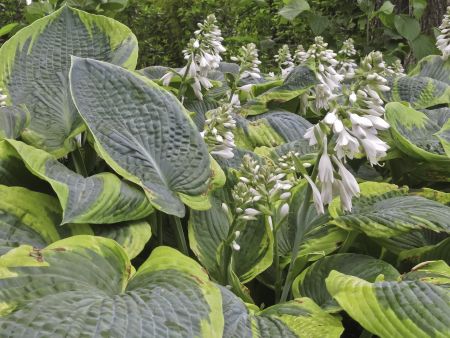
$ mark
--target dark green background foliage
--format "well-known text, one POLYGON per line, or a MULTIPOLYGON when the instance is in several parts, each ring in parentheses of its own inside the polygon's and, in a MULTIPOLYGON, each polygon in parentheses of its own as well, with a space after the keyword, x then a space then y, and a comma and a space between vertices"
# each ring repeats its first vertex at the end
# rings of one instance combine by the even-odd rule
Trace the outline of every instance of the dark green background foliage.
MULTIPOLYGON (((180 66, 183 62, 182 51, 196 27, 196 23, 201 21, 210 13, 214 13, 218 18, 228 50, 225 57, 230 56, 241 45, 251 42, 256 43, 262 55, 263 64, 271 67, 273 56, 281 45, 288 44, 293 50, 300 43, 307 47, 316 35, 322 35, 334 50, 339 48, 344 40, 351 36, 355 41, 356 47, 364 53, 377 49, 387 52, 387 57, 399 57, 407 65, 427 54, 433 53, 434 32, 432 28, 438 26, 445 10, 446 0, 393 0, 395 14, 418 18, 413 6, 414 3, 427 3, 427 7, 420 18, 422 32, 428 35, 428 38, 421 37, 415 41, 408 41, 386 23, 391 19, 380 20, 378 16, 368 19, 367 8, 379 9, 384 0, 308 0, 311 10, 303 12, 290 22, 278 13, 290 0, 130 0, 125 10, 107 12, 101 9, 79 5, 82 9, 113 16, 131 28, 138 38, 140 46, 140 67, 155 65, 180 66)), ((20 28, 52 10, 51 5, 45 3, 34 3, 32 8, 26 8, 23 0, 3 0, 0 6, 0 44, 20 28), (2 34, 1 28, 10 23, 18 23, 9 34, 2 34)), ((61 1, 49 0, 58 6, 61 1)), ((74 3, 83 3, 83 1, 74 1, 74 3)))

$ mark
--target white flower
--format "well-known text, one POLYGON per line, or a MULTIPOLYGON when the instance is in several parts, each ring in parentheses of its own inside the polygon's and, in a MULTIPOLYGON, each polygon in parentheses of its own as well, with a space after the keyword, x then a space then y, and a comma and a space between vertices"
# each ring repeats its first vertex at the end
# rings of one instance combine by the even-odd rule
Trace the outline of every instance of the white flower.
POLYGON ((258 58, 258 51, 254 43, 250 43, 245 46, 242 46, 239 50, 239 55, 237 56, 231 57, 231 60, 238 62, 240 66, 239 75, 241 79, 245 78, 249 76, 255 79, 259 79, 261 78, 259 66, 261 62, 258 58))
POLYGON ((365 151, 367 157, 371 165, 378 164, 378 160, 386 156, 386 153, 389 147, 385 142, 381 140, 375 135, 371 134, 367 134, 367 138, 361 138, 360 141, 365 151))
POLYGON ((352 136, 347 130, 348 129, 343 129, 339 134, 337 138, 335 147, 334 149, 338 158, 342 158, 348 156, 351 160, 359 151, 359 143, 358 139, 352 136))
POLYGON ((351 196, 356 196, 360 193, 360 189, 358 184, 355 178, 351 173, 339 159, 335 157, 333 157, 333 161, 335 162, 338 167, 338 173, 341 178, 342 186, 351 196))
POLYGON ((290 51, 289 46, 285 44, 278 50, 278 54, 274 55, 275 60, 278 64, 279 68, 280 68, 282 77, 286 78, 289 73, 291 72, 294 67, 294 65, 290 51))
POLYGON ((6 104, 7 95, 2 94, 3 92, 2 88, 0 88, 0 107, 3 106, 7 105, 6 104))
POLYGON ((231 245, 233 250, 238 251, 239 251, 241 247, 240 246, 235 240, 233 240, 231 245))
POLYGON ((309 144, 310 146, 318 144, 318 140, 321 139, 323 139, 324 135, 324 134, 319 124, 317 124, 307 129, 306 133, 304 134, 304 138, 309 140, 309 144))
POLYGON ((249 216, 253 216, 260 215, 261 213, 260 211, 253 208, 247 208, 244 210, 244 214, 249 216))
POLYGON ((450 53, 450 43, 449 45, 450 37, 450 5, 448 8, 447 6, 447 11, 439 28, 441 32, 441 34, 437 37, 437 41, 436 44, 438 49, 442 52, 444 60, 445 60, 449 57, 450 53))
POLYGON ((318 174, 319 181, 322 183, 331 182, 331 184, 334 180, 334 169, 330 158, 327 152, 327 145, 326 147, 327 140, 328 139, 324 138, 324 150, 321 156, 319 161, 318 174))
MULTIPOLYGON (((218 68, 222 59, 220 54, 226 50, 222 45, 223 38, 221 36, 221 32, 216 24, 217 22, 214 15, 209 15, 203 23, 198 23, 199 29, 194 32, 195 37, 190 40, 185 50, 183 50, 184 58, 188 63, 177 73, 182 77, 186 76, 188 80, 192 77, 193 81, 189 82, 197 98, 203 99, 202 88, 209 89, 213 86, 207 77, 210 71, 218 68)), ((165 74, 161 79, 164 85, 168 85, 174 75, 165 74)))
POLYGON ((234 135, 232 131, 236 126, 236 122, 231 114, 232 108, 231 104, 226 104, 215 109, 211 110, 206 113, 207 118, 205 122, 205 128, 203 132, 203 138, 209 149, 211 154, 227 159, 230 159, 234 157, 233 149, 236 147, 234 141, 234 135))
POLYGON ((286 217, 289 213, 289 205, 286 203, 285 203, 281 206, 280 211, 280 217, 282 218, 286 217))
POLYGON ((311 186, 313 199, 316 210, 318 214, 324 214, 324 209, 323 202, 321 196, 321 194, 317 187, 308 175, 304 175, 305 178, 311 186))

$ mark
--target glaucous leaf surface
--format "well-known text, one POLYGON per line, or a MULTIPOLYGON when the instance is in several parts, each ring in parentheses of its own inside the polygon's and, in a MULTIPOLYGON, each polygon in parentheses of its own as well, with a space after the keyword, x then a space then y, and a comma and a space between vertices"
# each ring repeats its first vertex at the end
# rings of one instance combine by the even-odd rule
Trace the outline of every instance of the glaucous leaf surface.
MULTIPOLYGON (((262 93, 259 93, 257 88, 252 88, 252 91, 255 97, 251 99, 242 106, 241 112, 244 116, 261 114, 269 110, 268 105, 272 100, 278 103, 289 101, 308 91, 313 86, 318 82, 314 71, 305 66, 299 66, 294 68, 281 85, 269 89, 262 93)), ((263 88, 268 84, 264 84, 261 88, 263 88)))
POLYGON ((28 126, 30 118, 30 114, 25 106, 5 106, 0 108, 0 139, 8 138, 11 139, 15 139, 19 137, 24 128, 28 126))
POLYGON ((96 225, 91 225, 93 232, 96 236, 99 236, 113 239, 123 247, 130 259, 135 258, 143 249, 152 236, 152 232, 150 224, 144 220, 139 220, 137 221, 130 221, 113 224, 103 225, 104 224, 96 225))
POLYGON ((391 127, 390 130, 392 136, 395 141, 395 146, 399 148, 404 153, 416 159, 423 160, 429 162, 437 162, 445 166, 441 170, 446 170, 450 164, 450 123, 448 122, 450 118, 450 113, 448 109, 428 110, 422 112, 406 106, 400 103, 389 103, 386 107, 386 118, 391 127))
POLYGON ((0 152, 7 151, 15 151, 15 157, 21 159, 27 168, 32 174, 49 183, 57 195, 63 210, 63 216, 62 223, 86 223, 101 224, 114 223, 123 221, 141 219, 147 216, 154 210, 148 200, 144 192, 138 187, 131 183, 121 179, 114 174, 106 172, 85 178, 69 169, 46 152, 15 140, 4 140, 0 145, 0 152))
POLYGON ((171 94, 147 79, 115 65, 89 59, 74 58, 70 77, 72 94, 76 105, 94 138, 98 152, 103 159, 119 174, 128 180, 141 186, 145 191, 152 204, 159 210, 182 218, 186 212, 183 202, 197 209, 209 208, 207 193, 211 177, 210 160, 207 148, 197 129, 179 101, 171 94))
POLYGON ((46 194, 31 191, 22 187, 11 187, 0 185, 0 255, 4 254, 13 248, 23 244, 31 245, 35 248, 42 248, 62 238, 82 233, 91 234, 92 230, 86 225, 79 225, 75 226, 69 225, 60 228, 62 215, 60 206, 57 199, 46 194))
POLYGON ((315 262, 301 273, 293 282, 292 291, 295 298, 304 297, 308 297, 315 301, 317 304, 327 311, 332 311, 341 310, 336 302, 331 296, 327 290, 325 280, 331 271, 334 270, 372 282, 381 274, 384 276, 385 280, 396 280, 400 275, 398 271, 387 262, 368 256, 357 254, 346 253, 342 254, 338 254, 325 257, 315 262))
POLYGON ((336 271, 332 271, 326 281, 328 291, 339 304, 348 314, 368 331, 382 338, 395 337, 448 337, 450 333, 450 295, 447 289, 421 281, 379 281, 371 283, 357 277, 346 275, 336 271))
POLYGON ((0 88, 4 88, 8 97, 7 103, 16 106, 24 103, 32 115, 29 126, 22 131, 22 139, 29 144, 47 151, 58 157, 62 157, 74 149, 75 143, 73 138, 83 130, 83 122, 78 114, 71 97, 68 76, 71 63, 71 56, 88 57, 110 62, 134 70, 137 59, 137 41, 130 29, 116 21, 106 17, 94 15, 65 6, 55 12, 36 21, 16 34, 0 48, 0 88))
MULTIPOLYGON (((189 239, 190 247, 214 279, 220 280, 220 273, 223 269, 221 259, 223 252, 223 243, 227 238, 231 225, 226 213, 222 208, 222 200, 217 197, 211 197, 212 201, 212 208, 205 211, 192 211, 189 220, 189 239)), ((273 239, 272 232, 264 224, 261 217, 258 221, 249 221, 239 236, 238 241, 241 248, 239 251, 233 251, 233 269, 240 281, 244 283, 250 281, 263 271, 269 267, 272 262, 273 246, 273 239)))
POLYGON ((386 100, 390 102, 398 102, 405 101, 410 103, 414 108, 419 109, 427 108, 441 104, 450 104, 450 88, 448 84, 432 78, 424 77, 418 77, 400 76, 402 77, 390 78, 387 85, 392 89, 385 94, 386 100))
POLYGON ((404 191, 398 190, 393 190, 378 195, 366 196, 362 196, 358 199, 354 201, 352 212, 338 216, 333 218, 332 223, 347 230, 356 230, 366 233, 369 237, 384 238, 396 236, 416 230, 427 229, 436 232, 443 232, 450 233, 450 208, 437 202, 418 196, 408 196, 404 191))
POLYGON ((423 58, 419 61, 417 65, 409 74, 411 76, 427 77, 432 78, 436 80, 444 82, 450 85, 450 61, 445 59, 440 55, 430 55, 423 58))
POLYGON ((343 332, 343 328, 341 322, 336 318, 326 313, 316 304, 310 298, 299 298, 286 303, 282 303, 260 310, 255 305, 247 305, 239 298, 226 288, 221 287, 225 325, 223 337, 232 338, 250 338, 254 337, 265 338, 279 337, 288 338, 302 337, 317 338, 328 337, 326 338, 340 337, 343 332))
POLYGON ((0 257, 0 298, 2 302, 0 309, 0 326, 3 335, 10 337, 26 337, 32 335, 58 337, 63 336, 78 337, 82 336, 99 337, 222 337, 223 321, 220 290, 209 281, 207 275, 195 261, 168 247, 158 247, 135 273, 128 257, 120 245, 111 239, 91 236, 75 236, 54 243, 41 250, 35 250, 29 245, 21 246, 0 257))

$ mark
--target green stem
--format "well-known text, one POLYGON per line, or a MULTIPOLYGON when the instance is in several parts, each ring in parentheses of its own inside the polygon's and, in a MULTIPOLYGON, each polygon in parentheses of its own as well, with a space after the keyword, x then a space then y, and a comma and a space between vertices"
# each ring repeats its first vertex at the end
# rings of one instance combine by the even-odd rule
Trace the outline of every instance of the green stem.
POLYGON ((187 64, 185 73, 184 74, 181 80, 180 86, 177 98, 178 98, 178 100, 182 101, 185 90, 185 84, 188 73, 189 72, 192 61, 192 58, 190 58, 187 64))
POLYGON ((88 173, 85 165, 84 160, 79 147, 77 146, 75 150, 71 153, 70 154, 71 159, 74 165, 75 169, 76 172, 84 177, 88 177, 88 173))
POLYGON ((355 231, 351 231, 347 236, 343 244, 338 251, 338 253, 346 253, 349 249, 355 240, 358 236, 358 233, 355 231))
POLYGON ((180 218, 174 216, 175 223, 176 229, 176 234, 178 246, 181 252, 187 256, 189 256, 189 254, 185 236, 182 224, 180 218))
POLYGON ((274 247, 274 258, 275 280, 274 286, 275 292, 275 304, 277 304, 280 298, 281 294, 281 272, 282 272, 280 268, 280 259, 278 251, 277 231, 277 227, 274 227, 273 231, 274 247))
MULTIPOLYGON (((297 258, 301 243, 303 239, 304 235, 304 224, 306 220, 307 211, 309 206, 309 201, 312 195, 312 188, 308 183, 306 190, 304 199, 301 208, 298 210, 296 220, 297 218, 297 225, 293 248, 291 255, 291 261, 289 267, 288 272, 282 292, 280 302, 284 302, 287 301, 292 282, 293 282, 294 276, 293 277, 295 263, 297 258)), ((310 179, 314 182, 317 176, 318 172, 318 160, 317 160, 315 165, 310 179)), ((318 158, 321 156, 321 152, 319 152, 318 158)))
POLYGON ((160 246, 164 245, 163 238, 163 216, 162 214, 158 212, 156 216, 157 222, 157 232, 158 242, 160 246))
POLYGON ((231 263, 232 255, 232 250, 231 245, 235 237, 235 235, 234 235, 237 224, 236 220, 233 220, 233 221, 229 229, 227 238, 223 241, 223 245, 222 266, 222 275, 223 277, 222 282, 224 285, 231 284, 231 280, 229 274, 229 267, 231 263))

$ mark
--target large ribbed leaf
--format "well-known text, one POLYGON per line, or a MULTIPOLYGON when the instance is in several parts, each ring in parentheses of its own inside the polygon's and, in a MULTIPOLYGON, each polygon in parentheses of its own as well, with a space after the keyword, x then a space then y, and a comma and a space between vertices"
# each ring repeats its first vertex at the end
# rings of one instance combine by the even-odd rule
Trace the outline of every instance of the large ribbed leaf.
POLYGON ((309 141, 301 137, 300 139, 274 147, 269 147, 263 146, 255 148, 255 153, 261 156, 267 157, 275 161, 276 161, 281 157, 285 155, 290 152, 297 153, 302 160, 307 160, 313 161, 317 157, 317 153, 318 149, 316 146, 310 146, 309 141))
POLYGON ((105 225, 90 225, 95 235, 110 238, 114 240, 120 244, 126 252, 129 258, 132 259, 136 257, 144 248, 148 241, 150 240, 152 233, 150 224, 146 221, 143 220, 131 221, 105 225))
POLYGON ((168 247, 160 247, 154 250, 146 262, 132 276, 133 267, 121 246, 111 239, 91 236, 76 236, 56 242, 42 250, 36 250, 29 246, 21 246, 0 257, 0 325, 3 336, 12 337, 40 336, 45 337, 175 337, 221 337, 223 326, 220 290, 210 282, 200 266, 193 260, 168 247))
POLYGON ((448 109, 432 110, 421 112, 399 103, 389 103, 386 107, 386 118, 391 126, 390 130, 398 148, 403 152, 416 159, 432 162, 438 162, 444 166, 443 171, 450 166, 450 158, 446 152, 445 147, 447 147, 446 138, 450 145, 450 136, 445 134, 449 133, 450 127, 445 125, 450 118, 450 113, 448 109))
POLYGON ((398 101, 405 101, 410 103, 414 108, 419 109, 426 108, 442 104, 450 104, 450 88, 447 83, 427 77, 415 77, 404 76, 400 77, 389 79, 388 86, 392 89, 385 94, 386 99, 391 102, 398 101))
POLYGON ((400 275, 396 269, 389 264, 381 260, 369 256, 347 253, 349 254, 340 254, 324 257, 313 264, 301 273, 294 281, 292 286, 292 290, 294 297, 309 297, 325 310, 330 311, 340 310, 340 308, 336 302, 327 291, 325 283, 326 278, 332 270, 361 278, 370 282, 374 282, 378 275, 383 274, 386 280, 396 280, 400 275))
POLYGON ((281 145, 285 143, 303 139, 307 129, 313 125, 310 122, 298 115, 284 111, 269 111, 269 112, 249 118, 249 121, 245 128, 244 136, 252 143, 254 147, 266 146, 273 147, 281 145))
POLYGON ((84 129, 83 123, 73 104, 69 88, 68 77, 71 61, 71 55, 94 58, 134 69, 137 59, 137 42, 135 37, 127 27, 112 19, 87 13, 68 7, 64 7, 54 13, 39 20, 23 29, 0 48, 0 88, 5 88, 9 103, 14 105, 25 104, 31 113, 31 123, 22 133, 22 137, 26 142, 60 157, 73 150, 75 143, 73 137, 84 129))
POLYGON ((399 260, 405 260, 411 263, 416 264, 423 261, 432 260, 437 260, 441 259, 450 264, 450 237, 449 237, 436 244, 432 245, 428 245, 418 248, 411 249, 400 252, 399 256, 399 260))
MULTIPOLYGON (((216 197, 212 197, 212 208, 206 211, 192 211, 189 220, 189 240, 191 248, 214 279, 220 280, 220 273, 223 269, 221 258, 223 254, 223 242, 227 239, 230 228, 230 222, 226 213, 222 207, 222 201, 216 197)), ((261 218, 260 220, 247 222, 237 241, 242 249, 233 252, 233 269, 241 282, 248 282, 270 266, 272 262, 273 246, 273 239, 271 230, 267 228, 261 218)))
POLYGON ((427 77, 435 79, 446 83, 450 85, 450 62, 448 59, 444 59, 441 55, 430 55, 421 59, 417 65, 409 74, 411 76, 427 77))
POLYGON ((445 261, 439 260, 441 261, 428 261, 421 263, 416 266, 409 272, 403 275, 402 276, 402 280, 408 281, 409 280, 416 280, 425 282, 437 285, 445 288, 450 291, 450 267, 445 261))
POLYGON ((126 181, 120 179, 112 173, 102 173, 86 178, 70 170, 52 156, 46 152, 27 145, 19 141, 11 140, 5 140, 0 145, 0 152, 11 150, 15 152, 15 157, 21 159, 31 173, 50 184, 59 199, 64 215, 62 223, 114 223, 123 221, 140 219, 149 215, 153 210, 144 192, 138 187, 126 181))
MULTIPOLYGON (((289 101, 308 91, 313 86, 317 83, 317 79, 313 70, 305 66, 298 66, 289 74, 281 85, 272 88, 264 92, 253 99, 249 100, 246 104, 242 106, 241 113, 245 115, 257 115, 268 111, 269 109, 268 105, 272 102, 280 103, 289 101)), ((255 90, 252 91, 257 94, 255 90)))
POLYGON ((28 126, 30 118, 30 114, 25 106, 15 107, 17 106, 7 106, 1 107, 0 105, 0 139, 9 138, 14 139, 19 137, 24 128, 28 126))
POLYGON ((94 60, 74 58, 71 73, 71 88, 75 103, 93 136, 99 153, 116 172, 131 181, 142 186, 153 205, 160 210, 173 215, 184 216, 185 208, 182 201, 191 206, 204 209, 209 207, 206 195, 211 174, 208 150, 192 120, 188 117, 183 107, 174 96, 150 81, 120 67, 94 60), (203 198, 204 202, 194 202, 203 198))
POLYGON ((399 337, 450 337, 450 295, 444 288, 420 281, 380 282, 370 283, 359 278, 332 271, 326 281, 327 288, 330 293, 348 314, 367 330, 382 338, 399 337))
POLYGON ((386 238, 396 236, 416 230, 427 229, 436 232, 445 232, 450 233, 450 207, 428 199, 418 196, 408 196, 404 191, 398 190, 394 190, 378 195, 366 196, 362 196, 354 202, 352 212, 347 214, 332 216, 335 216, 332 222, 340 227, 349 230, 353 229, 366 233, 369 237, 386 238))
POLYGON ((31 245, 37 248, 42 248, 64 237, 79 233, 92 233, 89 227, 85 225, 59 227, 62 215, 60 206, 57 199, 51 196, 33 191, 20 187, 9 187, 0 185, 0 256, 11 249, 23 244, 31 245))
POLYGON ((343 331, 342 325, 338 319, 333 317, 325 312, 309 298, 299 298, 289 302, 275 305, 261 311, 257 307, 245 304, 231 292, 225 288, 221 288, 223 301, 223 309, 225 324, 223 337, 230 338, 272 338, 276 337, 291 338, 299 337, 318 338, 323 338, 340 337, 343 331))

